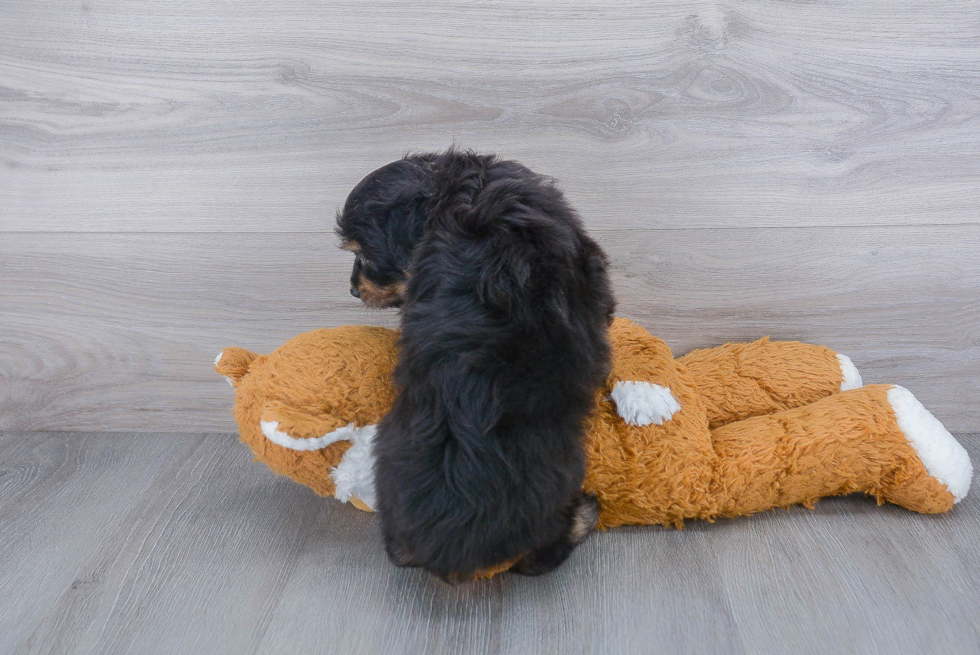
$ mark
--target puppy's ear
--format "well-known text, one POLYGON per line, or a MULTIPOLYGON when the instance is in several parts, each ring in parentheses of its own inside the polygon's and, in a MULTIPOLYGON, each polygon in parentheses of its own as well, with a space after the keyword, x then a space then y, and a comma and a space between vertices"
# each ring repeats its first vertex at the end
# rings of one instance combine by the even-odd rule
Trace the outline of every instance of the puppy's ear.
POLYGON ((412 182, 406 184, 397 201, 391 205, 387 213, 383 228, 385 233, 385 238, 396 265, 402 271, 406 271, 414 249, 422 239, 428 223, 427 208, 428 196, 424 188, 419 184, 412 182))
POLYGON ((420 192, 418 195, 404 199, 389 210, 384 226, 388 242, 393 244, 406 243, 419 243, 424 233, 426 225, 426 215, 425 211, 426 197, 420 192))

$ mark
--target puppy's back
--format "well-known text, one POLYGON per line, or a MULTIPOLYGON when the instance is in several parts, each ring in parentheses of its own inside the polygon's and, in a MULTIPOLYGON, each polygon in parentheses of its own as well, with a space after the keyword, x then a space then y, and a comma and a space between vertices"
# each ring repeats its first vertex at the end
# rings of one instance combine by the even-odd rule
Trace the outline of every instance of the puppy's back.
POLYGON ((402 322, 401 355, 395 378, 401 389, 393 408, 380 427, 376 444, 378 500, 389 550, 440 575, 464 574, 512 559, 559 540, 569 524, 569 512, 580 494, 584 472, 583 421, 610 366, 606 330, 613 307, 603 256, 557 189, 547 180, 514 163, 452 151, 433 164, 435 192, 430 200, 431 223, 414 256, 402 322))

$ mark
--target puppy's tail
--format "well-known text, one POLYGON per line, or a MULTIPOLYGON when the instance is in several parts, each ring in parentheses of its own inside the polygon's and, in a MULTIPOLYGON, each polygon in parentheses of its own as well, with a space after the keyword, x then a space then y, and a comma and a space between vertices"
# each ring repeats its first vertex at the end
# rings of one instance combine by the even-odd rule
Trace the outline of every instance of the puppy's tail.
POLYGON ((223 350, 216 358, 214 364, 215 370, 226 378, 232 386, 237 386, 241 380, 248 371, 252 363, 258 356, 257 354, 242 348, 234 347, 230 347, 223 350))

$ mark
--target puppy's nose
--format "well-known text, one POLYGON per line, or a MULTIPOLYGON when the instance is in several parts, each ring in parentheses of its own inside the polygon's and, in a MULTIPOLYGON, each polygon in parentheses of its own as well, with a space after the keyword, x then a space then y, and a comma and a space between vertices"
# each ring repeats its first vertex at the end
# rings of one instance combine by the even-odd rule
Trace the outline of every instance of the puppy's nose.
POLYGON ((350 294, 356 298, 360 298, 360 293, 356 286, 352 286, 350 289, 350 294))

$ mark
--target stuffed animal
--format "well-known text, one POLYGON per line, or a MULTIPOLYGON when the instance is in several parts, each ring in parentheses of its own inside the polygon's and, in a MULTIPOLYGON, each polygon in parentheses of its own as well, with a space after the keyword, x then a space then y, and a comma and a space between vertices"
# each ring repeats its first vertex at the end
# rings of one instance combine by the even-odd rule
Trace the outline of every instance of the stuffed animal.
MULTIPOLYGON (((794 342, 759 341, 698 350, 675 360, 666 344, 633 322, 617 318, 609 329, 614 358, 607 385, 596 393, 594 409, 586 422, 587 472, 583 488, 599 497, 599 527, 652 524, 682 527, 685 520, 735 516, 799 504, 810 507, 821 497, 861 491, 919 513, 947 512, 969 492, 973 469, 967 452, 906 388, 890 385, 864 385, 850 359, 823 347, 794 342)), ((376 425, 392 404, 398 333, 384 328, 353 326, 312 331, 295 337, 268 356, 237 348, 224 349, 214 366, 236 389, 235 415, 242 439, 264 464, 323 495, 332 495, 367 511, 375 506, 371 444, 376 425)))

